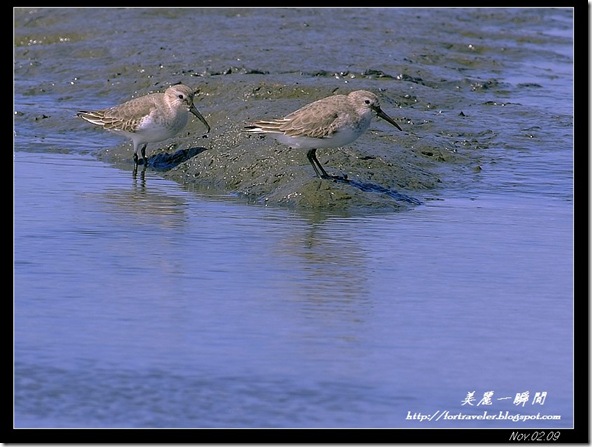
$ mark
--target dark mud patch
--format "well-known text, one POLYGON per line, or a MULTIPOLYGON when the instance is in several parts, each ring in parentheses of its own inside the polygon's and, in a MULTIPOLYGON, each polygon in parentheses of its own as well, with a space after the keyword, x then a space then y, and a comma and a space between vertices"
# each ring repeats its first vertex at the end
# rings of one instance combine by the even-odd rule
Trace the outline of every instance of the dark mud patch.
MULTIPOLYGON (((196 105, 212 126, 210 134, 203 136, 201 124, 195 120, 191 121, 185 130, 167 146, 148 148, 148 169, 158 171, 165 177, 201 193, 235 195, 251 202, 297 208, 356 209, 408 209, 421 203, 442 185, 441 175, 450 175, 450 170, 470 164, 470 160, 454 147, 459 135, 423 135, 430 131, 431 124, 409 122, 401 124, 403 131, 394 132, 388 124, 376 119, 368 131, 352 144, 342 148, 318 150, 317 156, 329 174, 347 178, 347 182, 328 179, 318 179, 303 150, 296 150, 280 144, 272 138, 242 132, 244 125, 257 118, 281 116, 307 103, 331 94, 330 90, 303 83, 291 86, 263 80, 261 76, 252 77, 236 75, 240 77, 230 82, 217 78, 202 79, 196 105), (224 101, 230 97, 234 98, 232 114, 230 116, 224 101)), ((101 152, 100 158, 132 169, 131 144, 125 143, 101 152)), ((382 93, 381 100, 390 115, 400 119, 401 110, 392 105, 397 100, 392 93, 382 93)))
MULTIPOLYGON (((131 144, 104 137, 74 117, 76 111, 88 107, 106 107, 182 82, 199 90, 195 104, 213 128, 207 138, 202 138, 203 126, 193 120, 178 137, 148 148, 148 169, 197 191, 244 197, 253 202, 300 208, 362 209, 406 209, 426 200, 449 188, 472 187, 498 156, 507 156, 508 151, 537 145, 537 131, 525 141, 522 121, 531 120, 531 111, 514 97, 520 93, 521 101, 546 90, 543 80, 553 80, 556 74, 550 69, 535 83, 526 78, 509 78, 503 74, 534 52, 544 61, 560 57, 539 44, 540 37, 505 31, 507 21, 543 23, 544 11, 487 11, 487 18, 501 25, 482 38, 479 10, 433 12, 428 10, 367 9, 362 16, 354 9, 134 9, 94 9, 94 20, 89 23, 86 9, 26 8, 15 12, 15 78, 19 80, 14 114, 16 142, 30 150, 62 151, 67 144, 79 146, 73 150, 96 152, 98 157, 126 170, 133 170, 131 144), (349 183, 318 180, 303 152, 292 150, 270 139, 242 133, 242 127, 256 119, 280 117, 316 99, 364 88, 378 94, 384 111, 400 124, 404 132, 394 131, 390 125, 375 119, 368 131, 348 147, 317 151, 319 159, 329 174, 348 177, 349 183), (412 24, 416 32, 408 34, 399 26, 384 27, 384 23, 412 24), (130 23, 147 23, 139 33, 128 32, 130 23), (325 42, 346 42, 327 49, 325 42), (351 34, 359 37, 352 46, 347 39, 351 34), (259 47, 245 42, 265 42, 259 47)), ((546 36, 560 44, 565 38, 546 36)))
MULTIPOLYGON (((191 148, 178 150, 172 153, 164 152, 159 152, 148 158, 147 162, 147 166, 157 171, 163 172, 172 169, 180 164, 185 162, 204 151, 208 149, 204 147, 193 147, 191 148)), ((140 165, 144 162, 140 157, 139 163, 140 165)))

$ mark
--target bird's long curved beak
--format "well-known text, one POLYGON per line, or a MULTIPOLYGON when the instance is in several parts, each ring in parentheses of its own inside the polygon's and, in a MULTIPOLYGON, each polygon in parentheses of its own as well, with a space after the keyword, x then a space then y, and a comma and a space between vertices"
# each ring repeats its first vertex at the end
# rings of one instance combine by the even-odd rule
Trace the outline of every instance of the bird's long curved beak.
POLYGON ((377 115, 378 116, 383 119, 390 123, 396 127, 401 131, 402 131, 401 127, 389 116, 379 108, 375 110, 377 115))
POLYGON ((207 132, 205 133, 209 133, 210 131, 210 127, 206 120, 205 119, 197 109, 194 104, 191 104, 189 111, 195 115, 206 127, 207 128, 207 132))

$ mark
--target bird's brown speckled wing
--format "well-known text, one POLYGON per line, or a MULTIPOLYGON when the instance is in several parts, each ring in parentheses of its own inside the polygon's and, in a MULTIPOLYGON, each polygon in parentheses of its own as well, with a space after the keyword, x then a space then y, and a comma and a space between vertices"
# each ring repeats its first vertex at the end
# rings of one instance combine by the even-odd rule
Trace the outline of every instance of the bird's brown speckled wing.
POLYGON ((325 138, 331 136, 335 131, 340 121, 340 112, 336 112, 334 107, 326 107, 329 101, 333 103, 341 98, 336 97, 330 97, 322 100, 314 102, 288 115, 284 118, 279 130, 292 137, 304 136, 314 138, 325 138))
POLYGON ((154 101, 146 101, 146 97, 131 100, 118 106, 106 109, 95 111, 82 111, 78 113, 78 116, 94 124, 101 126, 105 129, 114 131, 121 130, 121 131, 134 132, 139 126, 142 120, 156 108, 154 101))

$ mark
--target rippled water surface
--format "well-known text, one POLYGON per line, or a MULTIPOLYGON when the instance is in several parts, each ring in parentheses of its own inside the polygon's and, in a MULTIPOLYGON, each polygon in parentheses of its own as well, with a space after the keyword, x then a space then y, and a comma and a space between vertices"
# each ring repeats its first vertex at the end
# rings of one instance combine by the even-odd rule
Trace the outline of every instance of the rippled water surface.
MULTIPOLYGON (((112 47, 87 36, 81 9, 31 10, 29 21, 19 18, 15 31, 16 57, 15 82, 14 213, 14 424, 16 428, 63 427, 336 428, 568 428, 573 426, 573 138, 572 11, 568 9, 398 10, 369 10, 362 16, 343 10, 199 10, 211 29, 190 28, 201 22, 186 10, 164 9, 97 10, 87 26, 127 36, 112 47), (489 117, 474 115, 475 127, 489 125, 496 132, 481 134, 483 171, 467 170, 459 181, 428 193, 417 192, 423 204, 404 212, 336 214, 251 205, 232 195, 200 194, 149 170, 138 176, 98 160, 94 151, 121 142, 113 136, 84 131, 71 115, 83 104, 109 105, 132 92, 138 65, 164 62, 180 66, 189 58, 198 67, 246 66, 268 72, 280 83, 303 73, 358 65, 404 64, 406 57, 414 61, 418 76, 433 79, 434 85, 417 85, 419 96, 431 88, 435 97, 471 112, 472 93, 441 86, 461 64, 476 79, 495 79, 507 86, 472 105, 493 111, 489 117), (77 72, 117 77, 119 84, 113 91, 86 78, 79 82, 60 55, 78 60, 77 72), (359 41, 337 26, 345 20, 356 30, 383 28, 381 46, 366 40, 359 41), (125 57, 131 72, 101 73, 100 63, 116 54, 125 57), (461 45, 488 40, 487 54, 460 58, 461 45), (280 55, 264 27, 294 36, 280 55), (176 47, 164 40, 146 42, 167 28, 188 37, 176 47), (414 37, 396 45, 400 21, 415 22, 414 37), (326 36, 340 37, 343 44, 321 52, 326 36), (34 24, 53 18, 53 33, 46 34, 34 24), (444 45, 438 24, 446 19, 451 32, 444 45), (461 419, 459 415, 484 415, 498 419, 461 419), (254 50, 244 43, 258 41, 254 50)), ((459 151, 467 140, 460 135, 456 141, 459 151)))

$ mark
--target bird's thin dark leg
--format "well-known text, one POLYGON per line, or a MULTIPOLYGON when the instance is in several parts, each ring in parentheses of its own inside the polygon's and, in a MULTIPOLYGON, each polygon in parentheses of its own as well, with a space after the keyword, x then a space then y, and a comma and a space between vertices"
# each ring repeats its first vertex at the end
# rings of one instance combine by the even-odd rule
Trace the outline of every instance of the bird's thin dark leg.
POLYGON ((138 162, 138 156, 136 152, 134 152, 133 157, 134 164, 133 171, 134 176, 137 172, 138 162))
POLYGON ((316 149, 310 149, 307 153, 307 157, 309 161, 313 167, 315 171, 315 172, 319 178, 324 179, 332 178, 324 169, 316 157, 316 149))
POLYGON ((316 149, 312 149, 307 152, 307 157, 309 161, 313 167, 318 177, 322 179, 327 179, 338 180, 348 182, 347 175, 341 176, 333 176, 328 174, 323 167, 319 161, 316 156, 316 149))
POLYGON ((141 148, 141 153, 143 161, 144 166, 144 170, 147 166, 147 161, 146 152, 145 154, 147 144, 143 144, 143 145, 141 148))

